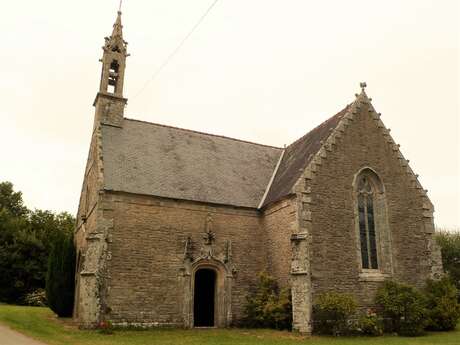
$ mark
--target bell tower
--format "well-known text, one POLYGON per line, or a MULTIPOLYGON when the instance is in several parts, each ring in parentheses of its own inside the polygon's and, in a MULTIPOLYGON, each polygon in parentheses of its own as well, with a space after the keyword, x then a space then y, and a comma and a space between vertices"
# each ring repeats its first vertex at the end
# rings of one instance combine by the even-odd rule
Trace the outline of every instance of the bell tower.
POLYGON ((127 103, 127 99, 123 97, 124 75, 126 64, 126 59, 129 55, 127 52, 127 43, 123 38, 123 28, 121 18, 122 12, 118 11, 117 19, 113 27, 113 31, 111 37, 105 37, 105 43, 103 47, 103 56, 100 60, 102 63, 102 71, 99 91, 93 104, 96 108, 95 121, 95 127, 100 123, 121 127, 123 121, 124 109, 127 103))

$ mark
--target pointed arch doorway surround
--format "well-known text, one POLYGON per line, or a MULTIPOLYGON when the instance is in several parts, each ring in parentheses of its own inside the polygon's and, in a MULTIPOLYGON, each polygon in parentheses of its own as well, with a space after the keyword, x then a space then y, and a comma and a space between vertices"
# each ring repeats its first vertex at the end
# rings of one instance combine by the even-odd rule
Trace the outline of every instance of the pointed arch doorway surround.
POLYGON ((182 280, 184 291, 184 302, 183 306, 184 320, 184 326, 189 328, 196 327, 217 327, 221 328, 230 326, 232 321, 231 298, 231 294, 233 275, 224 262, 213 258, 208 258, 186 263, 182 280))

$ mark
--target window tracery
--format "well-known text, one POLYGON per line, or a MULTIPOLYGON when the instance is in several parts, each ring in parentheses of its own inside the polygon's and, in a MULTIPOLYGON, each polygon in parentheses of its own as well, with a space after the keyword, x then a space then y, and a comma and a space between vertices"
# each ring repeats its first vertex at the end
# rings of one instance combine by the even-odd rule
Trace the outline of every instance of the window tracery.
POLYGON ((376 229, 375 214, 375 203, 376 189, 367 174, 362 174, 358 179, 357 191, 359 223, 359 233, 361 250, 362 268, 365 269, 378 269, 377 239, 376 232, 379 229, 376 229))

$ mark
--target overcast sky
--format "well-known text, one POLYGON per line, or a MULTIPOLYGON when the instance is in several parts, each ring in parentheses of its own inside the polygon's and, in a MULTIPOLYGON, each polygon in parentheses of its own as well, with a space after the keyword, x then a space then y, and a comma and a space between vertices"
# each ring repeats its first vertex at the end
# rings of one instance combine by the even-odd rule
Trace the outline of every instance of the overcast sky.
MULTIPOLYGON (((129 100, 126 117, 192 129, 277 146, 290 143, 340 110, 353 99, 361 81, 367 81, 367 91, 385 123, 426 189, 436 208, 435 221, 438 226, 460 227, 459 27, 460 19, 458 1, 436 0, 335 1, 283 0, 220 0, 203 23, 161 73, 137 96, 144 85, 214 0, 124 0, 123 11, 124 31, 130 54, 126 72, 125 95, 129 100)), ((99 84, 103 38, 110 35, 119 0, 85 0, 73 1, 51 0, 15 0, 2 3, 0 14, 0 100, 0 148, 0 181, 9 180, 23 193, 28 207, 76 213, 89 144, 94 112, 92 105, 99 84)))

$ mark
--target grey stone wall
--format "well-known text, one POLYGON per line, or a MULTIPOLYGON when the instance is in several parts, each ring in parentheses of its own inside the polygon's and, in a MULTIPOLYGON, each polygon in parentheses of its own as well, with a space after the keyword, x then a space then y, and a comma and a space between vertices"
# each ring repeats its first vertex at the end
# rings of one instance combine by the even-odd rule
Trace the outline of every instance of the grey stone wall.
POLYGON ((199 267, 211 267, 217 271, 216 322, 217 326, 228 326, 242 318, 248 292, 257 282, 257 274, 265 269, 277 279, 281 286, 292 288, 294 329, 307 333, 311 331, 311 306, 319 294, 331 290, 354 294, 362 309, 372 305, 376 290, 384 279, 394 279, 421 287, 427 278, 439 276, 442 272, 439 249, 434 242, 433 207, 413 172, 366 97, 362 93, 298 181, 289 197, 260 210, 169 199, 103 190, 103 162, 99 126, 95 127, 81 195, 75 236, 79 258, 74 316, 81 326, 90 327, 102 320, 110 320, 118 325, 171 326, 193 327, 193 276, 199 267), (353 185, 356 176, 364 167, 374 170, 384 186, 375 203, 379 210, 376 214, 379 271, 362 271, 355 191, 353 185))
POLYGON ((271 205, 263 211, 262 224, 265 231, 265 239, 267 246, 268 272, 277 280, 281 287, 287 287, 289 285, 292 251, 291 246, 291 235, 297 231, 296 212, 296 205, 292 198, 279 201, 271 205))
POLYGON ((98 125, 93 132, 87 164, 85 171, 79 207, 77 215, 77 222, 75 232, 75 241, 77 253, 76 282, 74 313, 74 317, 82 327, 91 327, 100 320, 100 294, 102 278, 101 273, 104 267, 104 253, 106 230, 102 215, 100 208, 100 193, 103 183, 103 170, 100 132, 100 128, 98 125))
POLYGON ((106 92, 99 92, 96 97, 95 104, 96 110, 95 125, 101 123, 113 126, 120 127, 123 125, 123 119, 124 109, 127 103, 127 99, 117 96, 111 94, 106 92))
MULTIPOLYGON (((192 312, 185 304, 189 302, 189 293, 184 293, 184 283, 189 267, 188 259, 195 263, 199 258, 207 256, 208 249, 212 251, 211 265, 215 261, 225 265, 231 282, 231 296, 225 296, 226 302, 231 301, 230 306, 233 322, 241 318, 249 288, 255 284, 257 279, 256 274, 267 266, 265 239, 265 234, 260 225, 260 217, 257 211, 220 206, 118 193, 106 193, 104 202, 105 216, 114 220, 108 248, 107 302, 105 318, 120 324, 138 324, 165 326, 188 326, 191 315, 183 315, 192 312), (203 238, 206 228, 206 220, 209 215, 212 219, 212 229, 214 240, 211 248, 205 247, 203 238), (231 257, 229 260, 228 247, 231 242, 231 257), (191 241, 186 248, 188 237, 191 241)), ((186 284, 193 283, 189 279, 186 284)))
POLYGON ((431 237, 425 229, 424 204, 430 203, 403 156, 369 103, 366 97, 360 96, 361 100, 357 101, 332 142, 328 143, 322 157, 314 162, 311 169, 304 177, 303 186, 299 186, 299 191, 308 189, 311 198, 308 203, 303 204, 303 212, 311 218, 311 273, 313 301, 321 293, 332 290, 354 294, 362 308, 372 305, 376 290, 384 279, 391 278, 420 287, 431 274, 432 266, 430 245, 431 237), (353 184, 355 175, 364 167, 372 168, 379 176, 384 185, 385 191, 386 215, 380 215, 387 220, 380 223, 378 243, 379 249, 379 271, 365 272, 360 268, 359 240, 357 228, 356 205, 353 184))

